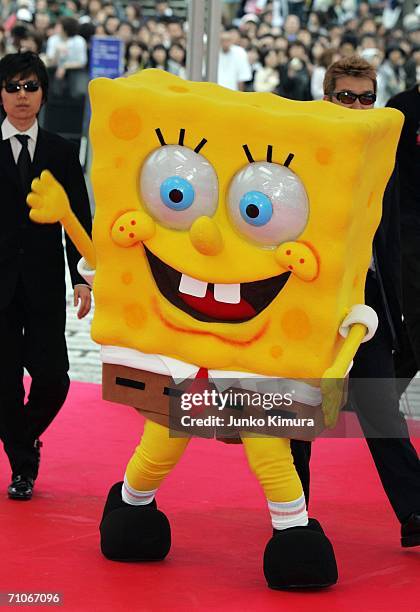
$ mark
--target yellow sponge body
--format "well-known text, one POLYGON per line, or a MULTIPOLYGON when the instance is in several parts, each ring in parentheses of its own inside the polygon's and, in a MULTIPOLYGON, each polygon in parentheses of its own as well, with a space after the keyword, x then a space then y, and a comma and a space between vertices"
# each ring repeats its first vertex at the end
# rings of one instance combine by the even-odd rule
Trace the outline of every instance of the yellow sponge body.
POLYGON ((354 304, 363 303, 365 277, 371 259, 373 237, 380 221, 383 195, 393 164, 403 116, 392 108, 358 112, 325 102, 299 102, 286 100, 271 94, 234 92, 210 83, 191 83, 159 70, 145 70, 133 76, 114 80, 98 79, 90 84, 92 115, 90 135, 93 147, 92 177, 96 206, 93 237, 98 262, 94 286, 96 308, 91 336, 100 344, 127 347, 147 353, 161 354, 208 368, 250 372, 283 377, 319 378, 331 364, 343 341, 338 334, 339 325, 354 304), (242 145, 246 144, 255 162, 265 161, 271 144, 271 163, 284 165, 290 154, 294 155, 289 167, 303 183, 309 202, 309 217, 303 232, 283 250, 281 244, 267 246, 246 238, 234 225, 228 211, 229 188, 236 173, 249 164, 242 145), (200 153, 216 171, 218 184, 217 209, 198 228, 175 229, 154 219, 140 189, 140 177, 146 158, 161 146, 156 128, 169 146, 179 144, 180 130, 184 130, 183 145, 193 151, 203 139, 207 139, 200 153), (248 283, 274 277, 289 271, 291 275, 278 295, 257 316, 242 322, 200 321, 166 299, 155 283, 144 247, 170 268, 206 283, 229 284, 248 283), (299 274, 295 264, 305 261, 302 253, 309 257, 305 273, 299 274), (287 265, 289 255, 295 265, 287 265))

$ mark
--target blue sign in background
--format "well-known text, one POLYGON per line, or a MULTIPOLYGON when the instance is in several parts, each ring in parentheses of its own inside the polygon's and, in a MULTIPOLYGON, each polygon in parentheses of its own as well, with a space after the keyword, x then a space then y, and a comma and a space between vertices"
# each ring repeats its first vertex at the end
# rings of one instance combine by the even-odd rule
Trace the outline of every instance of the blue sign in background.
POLYGON ((104 77, 113 78, 121 76, 124 72, 124 42, 118 38, 94 36, 92 39, 90 65, 90 78, 104 77))

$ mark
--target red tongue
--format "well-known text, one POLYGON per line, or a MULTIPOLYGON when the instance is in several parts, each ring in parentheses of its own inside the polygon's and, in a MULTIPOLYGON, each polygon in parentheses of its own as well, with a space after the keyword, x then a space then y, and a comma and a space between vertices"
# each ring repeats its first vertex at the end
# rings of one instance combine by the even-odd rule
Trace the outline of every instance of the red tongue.
POLYGON ((214 319, 221 320, 239 320, 253 317, 256 313, 255 309, 245 300, 242 297, 240 303, 236 304, 231 304, 215 301, 212 290, 208 288, 205 297, 201 298, 185 294, 180 292, 179 295, 183 301, 193 309, 214 319))

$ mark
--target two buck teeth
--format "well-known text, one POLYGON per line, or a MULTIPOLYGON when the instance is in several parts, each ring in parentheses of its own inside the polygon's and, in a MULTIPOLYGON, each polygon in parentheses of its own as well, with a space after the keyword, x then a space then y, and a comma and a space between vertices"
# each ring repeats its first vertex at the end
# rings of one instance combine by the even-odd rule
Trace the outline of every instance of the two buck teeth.
MULTIPOLYGON (((241 299, 240 290, 240 284, 214 284, 214 299, 219 302, 235 304, 239 304, 241 299)), ((182 293, 200 298, 205 297, 207 290, 208 283, 195 279, 184 274, 182 274, 179 286, 179 291, 182 293)))

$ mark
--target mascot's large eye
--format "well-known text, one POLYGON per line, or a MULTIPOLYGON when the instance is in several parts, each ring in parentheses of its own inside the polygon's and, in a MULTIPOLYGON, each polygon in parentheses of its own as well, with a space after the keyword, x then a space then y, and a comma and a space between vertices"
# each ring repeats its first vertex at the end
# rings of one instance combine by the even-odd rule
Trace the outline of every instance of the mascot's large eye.
POLYGON ((199 216, 211 216, 215 213, 218 197, 218 183, 216 174, 212 166, 202 155, 184 146, 178 145, 165 145, 152 152, 146 159, 142 167, 140 177, 140 188, 142 200, 146 208, 157 221, 169 228, 187 230, 199 216))
POLYGON ((308 221, 309 209, 309 202, 303 183, 295 173, 285 166, 269 162, 255 162, 246 166, 234 176, 229 187, 228 200, 228 210, 232 222, 241 234, 260 244, 268 246, 275 246, 287 241, 295 240, 303 231, 308 221))

